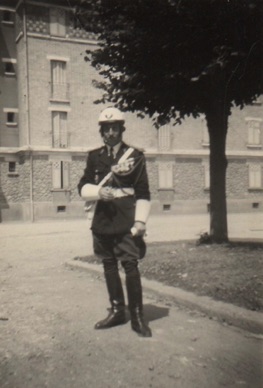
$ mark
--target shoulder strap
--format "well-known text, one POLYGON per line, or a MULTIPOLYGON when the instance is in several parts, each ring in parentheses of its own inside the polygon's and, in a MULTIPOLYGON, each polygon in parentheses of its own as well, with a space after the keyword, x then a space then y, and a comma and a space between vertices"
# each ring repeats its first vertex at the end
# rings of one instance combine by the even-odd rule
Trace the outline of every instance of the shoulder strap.
POLYGON ((133 147, 129 147, 122 156, 119 160, 118 164, 119 163, 123 163, 125 160, 129 159, 128 158, 134 150, 134 148, 133 147))
MULTIPOLYGON (((129 159, 128 158, 134 150, 134 148, 133 147, 129 147, 122 156, 119 160, 118 163, 123 163, 125 160, 129 159)), ((109 180, 112 175, 112 174, 111 170, 102 180, 98 185, 98 186, 102 186, 109 180)))

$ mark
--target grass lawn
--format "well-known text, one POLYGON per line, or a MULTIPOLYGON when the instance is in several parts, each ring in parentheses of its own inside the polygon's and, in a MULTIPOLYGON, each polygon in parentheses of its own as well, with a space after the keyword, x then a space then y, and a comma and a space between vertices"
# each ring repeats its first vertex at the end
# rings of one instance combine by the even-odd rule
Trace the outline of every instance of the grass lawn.
MULTIPOLYGON (((209 296, 216 300, 220 300, 229 303, 251 310, 263 311, 263 243, 232 242, 220 245, 214 244, 204 244, 198 245, 194 242, 177 242, 161 242, 148 244, 146 257, 140 263, 140 269, 142 276, 148 279, 152 279, 163 283, 167 285, 181 288, 185 290, 193 292, 199 295, 209 296)), ((94 256, 80 257, 79 260, 96 263, 97 259, 94 256)))

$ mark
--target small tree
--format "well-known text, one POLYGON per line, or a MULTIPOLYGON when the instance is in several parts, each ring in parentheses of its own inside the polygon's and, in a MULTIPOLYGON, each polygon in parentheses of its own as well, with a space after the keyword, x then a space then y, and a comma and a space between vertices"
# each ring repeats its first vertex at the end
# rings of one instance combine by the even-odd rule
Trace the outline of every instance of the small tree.
POLYGON ((227 161, 225 153, 228 119, 233 105, 243 108, 245 104, 251 103, 261 92, 262 70, 262 0, 79 0, 82 8, 78 8, 77 14, 84 28, 96 33, 98 37, 98 48, 92 51, 87 51, 87 57, 103 78, 103 82, 95 82, 96 87, 101 88, 104 92, 100 102, 110 102, 125 111, 135 112, 141 116, 149 115, 157 127, 172 120, 176 124, 188 116, 198 117, 202 113, 206 118, 210 140, 210 236, 213 242, 221 243, 228 240, 226 194, 226 177, 227 161))

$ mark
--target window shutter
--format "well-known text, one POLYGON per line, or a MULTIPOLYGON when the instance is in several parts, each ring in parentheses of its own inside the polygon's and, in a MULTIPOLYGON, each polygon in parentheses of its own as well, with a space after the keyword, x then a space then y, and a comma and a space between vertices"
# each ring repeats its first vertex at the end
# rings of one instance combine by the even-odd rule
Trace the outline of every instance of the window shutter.
POLYGON ((159 188, 172 188, 173 186, 173 164, 168 162, 166 163, 160 163, 159 166, 159 188))
POLYGON ((50 35, 56 36, 57 35, 58 35, 57 17, 57 13, 55 8, 50 8, 50 35))
POLYGON ((259 164, 250 164, 249 167, 249 187, 252 188, 261 188, 261 165, 259 164))
POLYGON ((61 9, 57 9, 52 7, 51 9, 50 7, 50 35, 55 36, 65 36, 66 32, 65 19, 65 11, 61 9))
POLYGON ((58 61, 52 60, 51 63, 51 84, 52 98, 59 99, 66 99, 67 97, 67 93, 66 72, 66 62, 64 61, 58 61))
POLYGON ((66 189, 69 187, 69 162, 64 162, 66 161, 62 162, 63 166, 62 172, 63 174, 63 188, 66 189))
POLYGON ((161 127, 160 127, 158 131, 158 135, 159 149, 163 151, 167 151, 170 150, 171 144, 171 131, 170 126, 166 125, 161 127))
POLYGON ((203 127, 203 137, 202 141, 204 145, 205 144, 209 145, 210 141, 209 137, 209 133, 207 127, 205 127, 207 126, 203 127))
POLYGON ((61 187, 61 162, 59 161, 57 161, 52 163, 52 185, 54 189, 60 189, 61 187))
POLYGON ((210 187, 210 170, 209 163, 205 163, 204 166, 205 182, 205 189, 209 189, 210 187))
POLYGON ((260 121, 255 120, 252 120, 248 121, 248 144, 253 145, 259 145, 260 143, 260 121))
POLYGON ((52 112, 52 122, 53 142, 53 147, 56 148, 66 148, 68 145, 67 121, 67 113, 65 112, 54 112, 56 111, 52 112))
POLYGON ((53 84, 58 84, 62 82, 61 80, 62 76, 61 63, 61 61, 51 61, 52 71, 52 80, 53 84))
POLYGON ((60 147, 65 148, 66 148, 68 144, 67 143, 67 137, 68 139, 67 132, 67 113, 65 112, 60 112, 60 147))
POLYGON ((57 12, 58 29, 58 35, 61 36, 65 36, 66 34, 65 17, 65 11, 60 9, 58 9, 57 12))
POLYGON ((53 147, 55 148, 59 148, 60 146, 60 116, 59 112, 52 112, 52 120, 53 138, 53 147))

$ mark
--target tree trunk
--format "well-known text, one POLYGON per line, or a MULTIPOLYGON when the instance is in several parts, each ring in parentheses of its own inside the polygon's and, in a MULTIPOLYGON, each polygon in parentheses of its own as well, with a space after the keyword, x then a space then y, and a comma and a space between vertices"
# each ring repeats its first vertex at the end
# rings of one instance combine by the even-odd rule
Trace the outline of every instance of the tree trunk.
POLYGON ((227 213, 226 194, 226 177, 227 161, 225 153, 228 121, 228 110, 221 99, 216 99, 210 103, 206 113, 207 122, 210 140, 210 235, 212 242, 219 243, 223 243, 228 241, 227 213))

